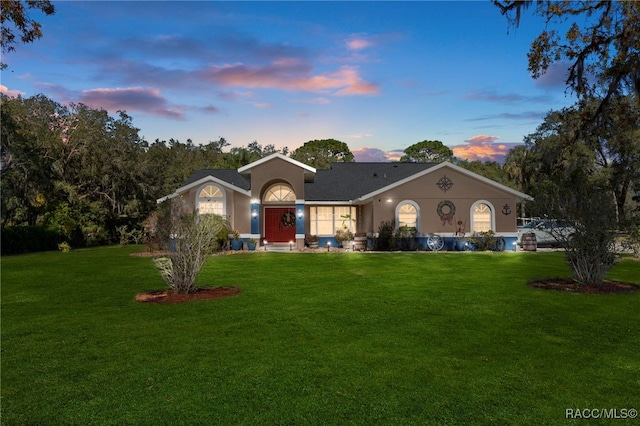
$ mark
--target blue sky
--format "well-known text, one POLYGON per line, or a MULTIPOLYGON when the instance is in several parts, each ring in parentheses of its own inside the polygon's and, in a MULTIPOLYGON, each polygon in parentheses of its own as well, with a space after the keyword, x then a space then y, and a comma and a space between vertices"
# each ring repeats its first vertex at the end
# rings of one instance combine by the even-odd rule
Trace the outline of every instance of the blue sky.
POLYGON ((501 161, 506 151, 535 130, 548 111, 574 103, 565 90, 563 67, 555 67, 539 80, 533 80, 526 69, 529 45, 545 24, 528 14, 515 30, 489 1, 343 2, 106 2, 79 2, 55 2, 56 15, 45 17, 31 11, 31 17, 42 23, 43 38, 29 45, 19 45, 3 59, 10 67, 2 72, 1 90, 10 95, 30 96, 41 93, 61 103, 82 103, 109 111, 126 110, 146 141, 175 139, 203 143, 223 137, 234 147, 254 142, 295 149, 308 140, 332 138, 346 142, 359 161, 384 161, 397 158, 403 149, 422 140, 441 140, 460 158, 501 161))

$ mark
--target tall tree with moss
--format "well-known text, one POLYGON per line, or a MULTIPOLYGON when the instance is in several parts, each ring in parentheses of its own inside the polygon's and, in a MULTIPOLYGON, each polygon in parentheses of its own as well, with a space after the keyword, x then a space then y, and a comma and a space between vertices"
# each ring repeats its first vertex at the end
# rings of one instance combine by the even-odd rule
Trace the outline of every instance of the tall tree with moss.
POLYGON ((528 68, 534 78, 538 78, 545 74, 551 64, 568 64, 566 85, 575 92, 581 100, 599 99, 599 104, 593 114, 606 114, 610 102, 616 95, 635 94, 636 103, 640 100, 640 29, 640 1, 608 1, 592 0, 559 2, 552 0, 493 0, 493 2, 508 19, 511 25, 518 26, 525 10, 532 8, 534 14, 545 19, 546 26, 532 43, 528 56, 528 68), (569 28, 563 35, 559 28, 563 27, 570 22, 569 28))
POLYGON ((553 218, 569 222, 576 230, 571 235, 551 232, 562 245, 577 282, 588 285, 600 285, 615 259, 616 212, 615 185, 610 179, 611 167, 605 167, 600 163, 599 154, 595 148, 602 136, 601 128, 593 129, 588 134, 582 130, 581 110, 568 108, 549 113, 536 132, 525 138, 528 150, 527 173, 535 177, 528 191, 534 198, 531 208, 534 215, 553 218), (581 133, 577 139, 575 133, 581 133))
POLYGON ((353 162, 354 158, 353 154, 346 143, 333 139, 324 139, 322 140, 314 140, 306 142, 303 146, 295 150, 291 154, 291 158, 318 169, 327 169, 331 167, 331 163, 338 162, 353 162))

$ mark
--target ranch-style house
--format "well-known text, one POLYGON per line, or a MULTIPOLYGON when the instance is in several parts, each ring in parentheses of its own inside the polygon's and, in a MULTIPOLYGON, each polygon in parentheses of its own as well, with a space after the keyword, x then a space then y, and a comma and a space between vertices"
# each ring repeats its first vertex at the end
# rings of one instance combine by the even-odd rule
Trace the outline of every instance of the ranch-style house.
POLYGON ((226 217, 244 241, 252 238, 267 249, 272 244, 284 243, 295 249, 303 250, 305 234, 318 235, 321 247, 339 247, 334 238, 337 230, 346 225, 357 236, 375 237, 382 222, 393 221, 397 227, 404 226, 415 227, 419 246, 426 249, 434 248, 434 241, 437 249, 453 249, 458 238, 477 232, 493 230, 509 249, 517 239, 516 204, 532 198, 525 194, 447 162, 436 164, 410 163, 333 163, 330 169, 317 169, 277 153, 236 169, 207 169, 195 171, 182 186, 157 202, 173 199, 181 200, 188 209, 197 209, 199 214, 218 214, 226 217))

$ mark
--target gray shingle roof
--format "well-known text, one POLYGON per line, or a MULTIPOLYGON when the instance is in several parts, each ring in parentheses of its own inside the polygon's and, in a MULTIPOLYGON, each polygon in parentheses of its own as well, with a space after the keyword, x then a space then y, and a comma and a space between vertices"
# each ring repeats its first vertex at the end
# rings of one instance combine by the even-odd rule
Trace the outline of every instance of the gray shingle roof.
POLYGON ((305 200, 310 201, 344 201, 353 200, 359 197, 387 186, 434 166, 434 164, 414 163, 357 163, 333 163, 331 169, 317 171, 315 181, 305 184, 305 200))
MULTIPOLYGON (((434 166, 436 164, 412 163, 333 163, 331 169, 318 169, 314 181, 305 183, 305 201, 349 201, 397 182, 434 166)), ((250 190, 250 182, 234 169, 203 169, 195 172, 188 178, 184 185, 188 185, 208 176, 212 176, 244 190, 250 190)))
POLYGON ((246 190, 250 190, 250 182, 242 175, 238 173, 236 169, 202 169, 194 172, 183 185, 185 186, 209 176, 212 176, 242 189, 246 190))

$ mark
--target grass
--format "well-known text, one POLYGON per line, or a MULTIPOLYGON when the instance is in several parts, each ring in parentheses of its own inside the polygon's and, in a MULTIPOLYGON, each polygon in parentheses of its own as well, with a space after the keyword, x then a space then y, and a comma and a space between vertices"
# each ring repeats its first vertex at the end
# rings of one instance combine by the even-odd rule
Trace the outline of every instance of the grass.
MULTIPOLYGON (((138 292, 165 288, 150 259, 128 256, 136 247, 106 247, 61 253, 53 252, 2 258, 2 424, 266 424, 564 424, 566 408, 640 409, 640 308, 640 293, 616 295, 571 294, 533 289, 525 285, 528 279, 543 276, 570 276, 561 253, 412 253, 338 254, 257 253, 212 258, 204 267, 198 284, 211 286, 238 285, 244 291, 236 297, 177 305, 138 304, 133 299, 138 292)), ((640 262, 627 258, 612 269, 610 278, 640 283, 640 262)))

